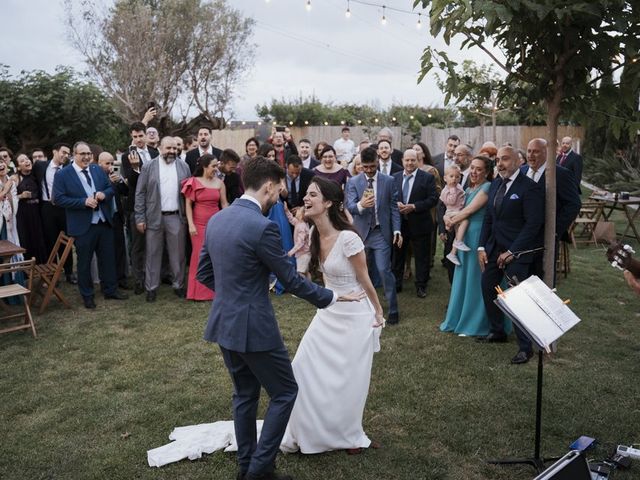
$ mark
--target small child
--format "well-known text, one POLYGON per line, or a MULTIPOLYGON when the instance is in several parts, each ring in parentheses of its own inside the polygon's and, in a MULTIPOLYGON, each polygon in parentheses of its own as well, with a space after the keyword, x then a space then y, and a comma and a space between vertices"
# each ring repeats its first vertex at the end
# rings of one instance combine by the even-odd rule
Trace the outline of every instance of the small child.
POLYGON ((308 279, 312 279, 309 270, 309 265, 311 257, 310 250, 310 229, 308 224, 304 219, 305 208, 301 206, 297 210, 294 217, 285 205, 285 212, 290 223, 294 228, 293 241, 294 239, 294 247, 286 254, 290 257, 295 255, 296 259, 296 266, 297 272, 308 279))
MULTIPOLYGON (((444 180, 446 184, 441 193, 440 199, 446 207, 445 218, 458 212, 464 207, 465 193, 460 183, 461 172, 457 165, 452 165, 445 170, 444 180)), ((455 227, 456 233, 451 252, 445 257, 455 265, 461 264, 457 256, 457 251, 468 251, 471 249, 463 242, 468 225, 468 220, 464 219, 455 227)))

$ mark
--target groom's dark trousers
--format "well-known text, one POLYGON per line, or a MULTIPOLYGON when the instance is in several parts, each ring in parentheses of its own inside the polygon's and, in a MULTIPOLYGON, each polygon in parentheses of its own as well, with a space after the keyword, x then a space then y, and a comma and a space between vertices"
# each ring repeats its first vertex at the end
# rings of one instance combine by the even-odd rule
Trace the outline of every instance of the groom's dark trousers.
POLYGON ((269 297, 269 273, 274 272, 287 291, 310 302, 321 309, 330 305, 334 298, 333 292, 307 281, 297 273, 283 250, 277 225, 264 217, 258 204, 247 198, 241 198, 212 217, 207 226, 196 278, 216 292, 204 337, 208 341, 218 343, 234 385, 233 402, 235 432, 238 446, 239 471, 259 475, 274 471, 274 463, 297 393, 297 388, 287 351, 283 342, 269 297), (261 385, 271 397, 259 442, 256 437, 256 418, 261 385))

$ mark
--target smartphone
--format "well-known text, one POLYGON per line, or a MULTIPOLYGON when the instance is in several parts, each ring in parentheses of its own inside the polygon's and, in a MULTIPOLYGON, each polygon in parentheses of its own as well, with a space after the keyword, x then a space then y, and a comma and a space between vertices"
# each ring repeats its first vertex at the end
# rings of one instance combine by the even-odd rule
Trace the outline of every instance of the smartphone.
POLYGON ((129 146, 129 152, 137 152, 137 147, 133 145, 129 146))
POLYGON ((152 108, 156 108, 156 103, 153 101, 151 101, 147 103, 147 110, 151 109, 152 108))
POLYGON ((276 132, 283 132, 285 131, 285 127, 283 126, 276 126, 276 132))

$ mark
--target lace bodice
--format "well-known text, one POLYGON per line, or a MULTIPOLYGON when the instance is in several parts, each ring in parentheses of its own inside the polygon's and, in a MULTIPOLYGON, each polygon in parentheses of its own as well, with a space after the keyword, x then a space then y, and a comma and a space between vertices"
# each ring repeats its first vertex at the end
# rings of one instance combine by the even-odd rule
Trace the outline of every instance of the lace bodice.
POLYGON ((362 290, 362 288, 357 280, 355 271, 349 260, 350 257, 358 253, 364 249, 364 245, 358 234, 351 231, 345 230, 340 232, 334 244, 325 261, 321 266, 323 274, 325 286, 339 294, 344 294, 349 292, 362 290))

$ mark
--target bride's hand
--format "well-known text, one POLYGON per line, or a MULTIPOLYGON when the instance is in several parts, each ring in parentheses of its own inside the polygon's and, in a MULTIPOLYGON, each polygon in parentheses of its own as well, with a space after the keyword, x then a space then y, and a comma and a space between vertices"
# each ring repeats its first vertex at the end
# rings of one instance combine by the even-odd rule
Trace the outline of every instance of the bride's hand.
POLYGON ((382 327, 384 327, 386 322, 384 318, 383 317, 383 313, 381 312, 375 314, 375 321, 373 325, 371 325, 375 328, 382 327))
POLYGON ((339 296, 337 299, 338 302, 354 302, 359 301, 365 298, 367 294, 363 291, 359 291, 361 292, 352 292, 348 294, 339 296))

